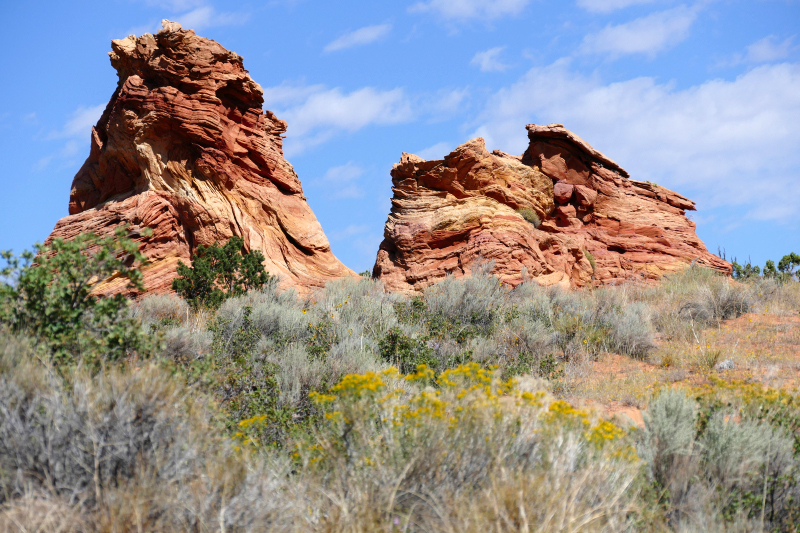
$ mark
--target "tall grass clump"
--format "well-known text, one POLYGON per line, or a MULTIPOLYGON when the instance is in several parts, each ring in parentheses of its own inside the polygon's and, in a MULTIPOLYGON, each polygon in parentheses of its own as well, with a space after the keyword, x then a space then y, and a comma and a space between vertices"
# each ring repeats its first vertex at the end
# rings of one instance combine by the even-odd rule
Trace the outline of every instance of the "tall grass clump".
POLYGON ((631 290, 633 298, 649 306, 652 311, 654 324, 659 331, 669 339, 691 340, 700 329, 711 326, 718 326, 722 321, 737 318, 743 314, 756 310, 757 299, 751 285, 732 280, 709 269, 694 266, 666 276, 656 285, 631 290))
MULTIPOLYGON (((783 419, 771 419, 763 415, 769 412, 769 400, 777 391, 764 390, 750 384, 742 387, 708 387, 694 393, 700 402, 680 390, 664 390, 652 401, 645 416, 645 428, 637 451, 647 464, 647 470, 666 512, 667 520, 675 530, 724 529, 735 523, 747 531, 789 531, 800 515, 800 491, 797 483, 800 464, 795 447, 795 438, 783 419), (758 412, 752 412, 750 404, 762 403, 758 412)), ((785 408, 787 404, 785 396, 781 403, 785 408)), ((795 403, 793 418, 798 411, 795 403)))
MULTIPOLYGON (((283 517, 294 505, 276 497, 286 471, 279 460, 270 462, 270 468, 260 467, 234 451, 224 433, 215 408, 206 395, 188 388, 156 364, 146 364, 139 368, 109 368, 98 373, 78 367, 61 376, 46 361, 33 364, 40 378, 30 379, 31 363, 6 351, 4 355, 0 386, 0 529, 7 531, 187 531, 230 526, 241 528, 283 523, 287 531, 292 526, 283 517)), ((25 340, 4 335, 3 340, 24 350, 25 340)))
POLYGON ((143 298, 131 306, 131 315, 140 321, 143 326, 150 329, 173 325, 186 325, 190 317, 190 310, 188 305, 185 300, 174 295, 160 294, 158 295, 149 295, 143 298))

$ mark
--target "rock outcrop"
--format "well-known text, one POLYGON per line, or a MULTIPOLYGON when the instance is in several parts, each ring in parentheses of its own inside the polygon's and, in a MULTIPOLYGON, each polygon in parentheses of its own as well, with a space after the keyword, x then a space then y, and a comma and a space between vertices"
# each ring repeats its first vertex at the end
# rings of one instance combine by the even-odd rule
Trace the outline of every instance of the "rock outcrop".
POLYGON ((653 183, 631 180, 624 169, 559 124, 547 126, 527 125, 530 145, 521 158, 498 151, 488 152, 481 137, 461 145, 442 160, 427 161, 405 152, 391 171, 394 196, 373 273, 392 290, 409 293, 418 291, 450 274, 459 276, 469 272, 476 259, 495 261, 493 273, 514 287, 528 277, 548 286, 579 287, 614 283, 636 278, 654 279, 694 262, 730 274, 731 265, 709 252, 695 233, 695 224, 684 215, 686 210, 695 210, 695 202, 653 183))
MULTIPOLYGON (((292 166, 283 157, 282 136, 288 125, 269 111, 262 111, 263 91, 243 67, 242 57, 203 37, 166 20, 158 33, 112 41, 111 63, 119 75, 118 86, 96 126, 92 128, 90 155, 73 180, 68 216, 58 222, 48 240, 58 237, 70 238, 87 230, 106 236, 125 223, 150 263, 142 270, 147 291, 168 292, 179 260, 187 263, 197 246, 224 242, 233 236, 242 237, 246 248, 264 253, 266 270, 283 278, 283 285, 305 290, 341 276, 355 275, 332 254, 328 240, 304 196, 301 184, 292 166), (152 228, 153 235, 145 238, 142 228, 152 228)), ((124 281, 111 279, 100 283, 95 292, 109 294, 126 291, 124 281)))

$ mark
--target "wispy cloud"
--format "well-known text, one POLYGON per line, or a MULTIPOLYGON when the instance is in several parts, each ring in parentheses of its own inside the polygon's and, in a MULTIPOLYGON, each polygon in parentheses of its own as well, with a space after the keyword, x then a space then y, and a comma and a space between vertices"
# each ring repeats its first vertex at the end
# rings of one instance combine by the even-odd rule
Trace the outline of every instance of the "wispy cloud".
POLYGON ((358 182, 359 178, 364 174, 364 169, 352 162, 349 162, 344 165, 333 167, 329 169, 321 179, 316 181, 315 184, 325 189, 326 194, 335 199, 346 198, 358 198, 364 196, 364 191, 358 182))
POLYGON ((204 5, 208 2, 205 0, 145 0, 145 3, 150 6, 169 10, 175 12, 190 10, 204 5))
POLYGON ((498 57, 505 48, 506 47, 496 47, 480 52, 475 54, 470 63, 471 65, 476 66, 483 72, 501 72, 510 68, 510 65, 503 63, 498 57))
POLYGON ((491 20, 506 16, 519 14, 528 4, 530 0, 429 0, 430 1, 414 3, 408 10, 412 12, 433 12, 446 19, 453 20, 484 19, 491 20))
POLYGON ((392 28, 392 24, 382 24, 363 27, 354 31, 345 34, 325 46, 324 52, 328 53, 353 47, 365 45, 376 41, 384 37, 389 34, 392 28))
POLYGON ((84 137, 88 140, 92 125, 96 124, 105 108, 107 104, 99 104, 95 106, 80 106, 74 111, 70 115, 61 129, 51 132, 47 135, 47 139, 52 139, 84 137))
POLYGON ((244 24, 249 19, 249 14, 241 12, 218 12, 213 6, 202 6, 188 12, 178 15, 175 21, 180 23, 184 29, 202 30, 213 27, 244 24))
POLYGON ((429 93, 408 94, 401 88, 384 90, 366 87, 349 92, 319 84, 307 85, 300 83, 284 83, 277 86, 264 88, 264 109, 270 109, 289 124, 284 146, 287 157, 291 157, 330 140, 343 133, 353 133, 371 126, 386 126, 422 120, 438 122, 462 116, 467 105, 470 92, 468 87, 443 89, 429 93))
POLYGON ((608 13, 634 5, 649 4, 659 0, 577 0, 577 5, 588 11, 598 13, 608 13))
POLYGON ((452 143, 446 142, 440 142, 414 153, 416 155, 426 160, 437 160, 442 159, 451 152, 454 146, 452 143))
POLYGON ((350 238, 357 235, 361 235, 368 232, 370 230, 370 226, 366 225, 358 225, 352 224, 341 230, 332 232, 330 235, 330 241, 338 241, 350 238))
POLYGON ((742 59, 743 62, 752 63, 762 63, 771 62, 787 58, 795 47, 793 47, 794 35, 780 42, 778 38, 774 35, 770 35, 753 43, 746 48, 747 52, 742 59))
MULTIPOLYGON (((241 11, 237 12, 220 12, 207 0, 143 0, 147 5, 161 9, 169 13, 168 18, 173 21, 180 23, 183 28, 201 31, 207 28, 243 24, 249 19, 249 13, 241 11)), ((142 25, 133 27, 128 30, 128 34, 140 35, 147 32, 157 32, 161 25, 161 18, 153 19, 142 25)))
POLYGON ((754 65, 779 61, 787 59, 798 47, 792 45, 796 36, 791 36, 782 41, 775 35, 770 35, 759 40, 747 46, 744 53, 736 53, 718 62, 715 66, 725 68, 745 64, 754 65))
POLYGON ((37 160, 33 166, 34 170, 41 171, 48 167, 53 160, 57 158, 66 164, 72 164, 74 157, 79 155, 84 148, 88 156, 88 151, 91 128, 96 124, 107 104, 100 104, 96 106, 80 106, 71 113, 61 128, 50 132, 45 136, 45 140, 52 141, 63 141, 61 147, 56 151, 37 160))
POLYGON ((296 86, 285 84, 279 86, 265 89, 265 107, 273 110, 290 125, 285 143, 287 154, 297 154, 311 146, 324 142, 343 131, 352 133, 368 126, 394 124, 410 121, 414 119, 411 102, 402 89, 381 90, 370 87, 366 87, 347 93, 338 88, 328 88, 322 85, 296 86))
POLYGON ((606 26, 603 30, 586 36, 581 46, 581 52, 589 54, 600 54, 615 57, 632 54, 641 54, 653 57, 659 53, 678 44, 687 38, 691 27, 697 17, 699 8, 682 5, 675 8, 645 16, 623 24, 606 26))
POLYGON ((526 122, 547 123, 559 121, 620 163, 638 179, 654 181, 688 194, 697 199, 702 207, 737 207, 740 220, 793 220, 800 216, 800 64, 762 65, 731 81, 713 80, 679 91, 669 84, 658 84, 653 78, 645 77, 607 84, 596 78, 588 78, 572 70, 568 61, 560 61, 548 67, 532 69, 516 83, 496 93, 487 106, 473 136, 484 136, 491 147, 521 154, 528 143, 523 127, 526 122), (780 191, 780 210, 776 206, 775 191, 780 191))
POLYGON ((431 122, 438 122, 452 118, 457 115, 463 115, 470 93, 469 88, 465 87, 464 88, 448 89, 442 89, 432 94, 421 95, 414 99, 414 107, 418 110, 418 114, 427 116, 431 122))

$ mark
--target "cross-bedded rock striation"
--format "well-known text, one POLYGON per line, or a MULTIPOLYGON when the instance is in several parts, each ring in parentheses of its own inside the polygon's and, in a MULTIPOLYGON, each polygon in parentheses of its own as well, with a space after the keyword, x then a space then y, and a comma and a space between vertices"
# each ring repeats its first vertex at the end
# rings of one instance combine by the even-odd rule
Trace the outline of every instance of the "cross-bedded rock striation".
MULTIPOLYGON (((321 286, 333 278, 355 275, 332 254, 328 240, 304 196, 301 184, 292 166, 283 157, 282 136, 288 126, 271 112, 262 110, 264 92, 244 68, 242 58, 213 41, 166 20, 158 33, 112 41, 111 63, 119 75, 119 84, 96 126, 92 128, 90 155, 73 180, 68 216, 60 220, 49 238, 70 237, 89 230, 104 236, 125 223, 150 261, 143 271, 147 291, 169 292, 178 259, 187 263, 197 246, 224 242, 233 236, 242 237, 246 248, 264 253, 266 270, 283 278, 283 284, 303 290, 321 286), (144 227, 152 228, 153 236, 144 236, 144 227)), ((126 291, 124 281, 111 279, 100 284, 98 293, 109 294, 126 291)))
POLYGON ((580 287, 614 283, 636 278, 654 279, 694 262, 730 274, 731 265, 709 252, 695 233, 695 224, 685 216, 685 210, 695 210, 695 203, 674 192, 651 183, 632 180, 624 169, 559 124, 546 126, 528 125, 529 147, 521 157, 487 150, 479 137, 460 146, 442 160, 427 161, 405 152, 391 171, 394 192, 392 205, 372 275, 383 281, 391 291, 416 292, 451 274, 458 276, 469 273, 477 259, 494 261, 494 273, 507 283, 515 286, 528 276, 542 284, 580 287))

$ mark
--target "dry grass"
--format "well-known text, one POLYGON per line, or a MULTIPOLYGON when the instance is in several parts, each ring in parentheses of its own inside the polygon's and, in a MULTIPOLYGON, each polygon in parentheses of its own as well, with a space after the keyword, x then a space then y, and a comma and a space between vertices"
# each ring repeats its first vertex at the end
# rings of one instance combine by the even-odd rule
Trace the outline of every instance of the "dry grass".
POLYGON ((615 404, 644 408, 655 390, 671 384, 699 385, 716 376, 729 380, 756 381, 772 387, 794 390, 800 386, 800 283, 778 284, 769 280, 740 283, 717 276, 708 271, 691 269, 653 285, 624 285, 615 289, 625 294, 626 300, 644 303, 649 307, 654 325, 658 333, 655 347, 643 361, 609 352, 600 353, 581 373, 565 372, 565 382, 556 384, 554 389, 574 401, 589 400, 608 412, 615 404), (749 312, 743 313, 742 301, 749 312))
MULTIPOLYGON (((526 283, 511 292, 479 268, 471 279, 444 281, 415 302, 384 293, 381 284, 366 280, 336 283, 304 300, 274 288, 227 301, 217 314, 187 312, 181 301, 168 298, 145 299, 133 312, 165 342, 160 361, 130 361, 92 374, 80 368, 58 375, 34 339, 0 330, 0 531, 86 532, 171 531, 445 531, 703 531, 768 530, 792 523, 800 468, 789 449, 800 411, 786 411, 779 420, 749 416, 733 395, 713 407, 663 392, 684 387, 712 396, 722 379, 789 389, 800 385, 800 283, 736 283, 696 268, 652 285, 628 285, 579 293, 548 290, 526 283), (380 345, 394 329, 438 365, 436 376, 423 370, 407 379, 388 369, 380 345), (736 497, 765 490, 766 479, 787 480, 767 506, 775 516, 759 516, 760 503, 736 497), (281 447, 268 446, 266 425, 283 423, 281 447), (616 426, 594 412, 621 420, 616 426), (645 429, 623 430, 631 422, 645 429)), ((779 398, 781 407, 797 401, 757 386, 747 391, 751 398, 779 398)))

